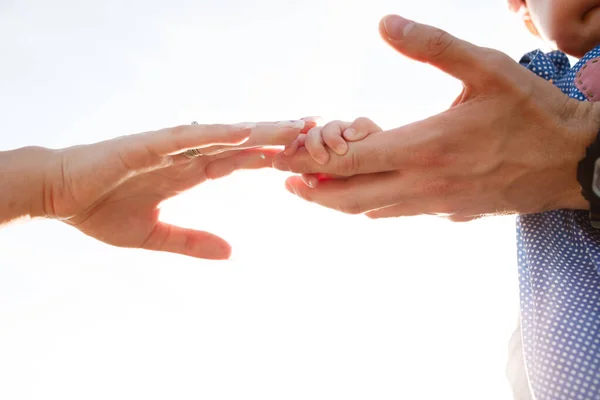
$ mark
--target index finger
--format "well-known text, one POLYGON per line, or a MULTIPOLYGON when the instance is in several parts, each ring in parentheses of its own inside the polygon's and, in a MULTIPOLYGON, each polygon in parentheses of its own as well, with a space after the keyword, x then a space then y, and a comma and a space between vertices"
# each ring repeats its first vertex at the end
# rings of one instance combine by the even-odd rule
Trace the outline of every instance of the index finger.
POLYGON ((239 145, 233 147, 221 145, 208 147, 203 149, 202 153, 206 155, 212 155, 231 150, 242 150, 260 147, 279 146, 286 146, 291 144, 301 133, 305 133, 316 125, 316 121, 308 119, 296 120, 273 122, 260 122, 253 128, 248 140, 239 145))

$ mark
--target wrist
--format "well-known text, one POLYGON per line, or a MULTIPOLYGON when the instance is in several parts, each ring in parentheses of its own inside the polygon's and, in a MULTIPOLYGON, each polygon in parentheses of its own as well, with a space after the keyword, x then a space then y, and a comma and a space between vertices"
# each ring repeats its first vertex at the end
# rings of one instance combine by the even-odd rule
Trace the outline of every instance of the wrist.
POLYGON ((574 129, 570 130, 573 141, 573 145, 569 153, 570 165, 572 165, 572 183, 569 187, 564 203, 561 208, 589 210, 590 206, 589 202, 583 196, 580 182, 577 179, 577 170, 579 162, 586 156, 586 151, 589 146, 594 143, 600 131, 600 103, 594 102, 579 102, 577 111, 573 116, 573 123, 574 129))
POLYGON ((47 216, 45 205, 46 171, 55 157, 52 150, 40 147, 24 147, 16 150, 0 152, 0 168, 2 175, 0 182, 0 223, 28 216, 32 218, 47 216))

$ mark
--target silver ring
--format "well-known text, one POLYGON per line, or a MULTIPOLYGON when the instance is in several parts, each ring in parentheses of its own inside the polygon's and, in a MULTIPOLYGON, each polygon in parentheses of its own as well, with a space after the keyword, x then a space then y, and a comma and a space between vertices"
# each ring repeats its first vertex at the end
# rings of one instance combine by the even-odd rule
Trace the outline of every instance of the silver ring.
MULTIPOLYGON (((189 158, 187 159, 192 159, 203 155, 204 154, 200 152, 199 149, 190 149, 182 153, 184 157, 189 158)), ((193 121, 192 120, 191 125, 198 125, 198 123, 197 121, 193 121)))
POLYGON ((190 149, 182 153, 183 156, 189 159, 192 159, 203 155, 205 154, 201 153, 199 149, 190 149))

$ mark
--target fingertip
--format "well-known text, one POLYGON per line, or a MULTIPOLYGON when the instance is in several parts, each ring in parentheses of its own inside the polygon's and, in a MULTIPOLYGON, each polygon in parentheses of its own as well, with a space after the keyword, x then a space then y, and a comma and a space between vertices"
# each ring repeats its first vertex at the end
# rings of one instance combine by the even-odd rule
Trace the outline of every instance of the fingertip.
POLYGON ((357 135, 357 131, 353 128, 348 128, 342 133, 342 137, 345 139, 349 141, 353 141, 357 135))
POLYGON ((303 179, 299 176, 293 176, 286 179, 285 184, 285 188, 292 194, 297 195, 295 196, 300 196, 298 188, 302 186, 306 186, 302 180, 303 179))
POLYGON ((343 137, 348 141, 353 142, 361 140, 365 138, 368 134, 368 132, 364 131, 357 130, 353 128, 350 128, 345 131, 344 130, 343 137))
POLYGON ((220 237, 210 233, 206 233, 204 240, 198 250, 196 257, 211 260, 225 260, 230 258, 232 253, 232 247, 227 241, 220 237))
POLYGON ((312 174, 303 174, 302 173, 301 178, 305 185, 310 186, 308 187, 314 188, 318 185, 319 181, 318 177, 312 174))
POLYGON ((293 146, 294 145, 289 145, 284 148, 283 153, 285 155, 290 156, 294 154, 296 150, 293 146))
POLYGON ((322 143, 311 140, 310 141, 306 140, 305 147, 310 155, 318 164, 323 165, 327 164, 330 158, 329 154, 322 143))

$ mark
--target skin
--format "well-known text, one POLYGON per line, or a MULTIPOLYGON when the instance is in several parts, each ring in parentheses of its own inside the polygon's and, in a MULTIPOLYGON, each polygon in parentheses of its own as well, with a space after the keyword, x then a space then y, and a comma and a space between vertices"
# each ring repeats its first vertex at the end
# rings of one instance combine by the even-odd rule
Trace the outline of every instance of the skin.
POLYGON ((23 216, 48 218, 59 220, 94 238, 114 246, 164 251, 200 258, 213 259, 228 259, 232 249, 225 240, 207 232, 183 228, 164 223, 159 218, 159 205, 165 200, 208 180, 221 178, 239 169, 257 169, 271 166, 273 158, 278 150, 264 146, 287 146, 301 133, 316 125, 308 120, 282 123, 262 123, 250 128, 228 125, 187 125, 121 137, 103 142, 57 150, 35 147, 24 148, 0 153, 0 169, 3 173, 0 182, 0 225, 23 216), (180 154, 190 148, 200 148, 204 155, 191 160, 180 154))
POLYGON ((350 214, 363 213, 372 218, 394 217, 427 214, 443 215, 455 221, 466 221, 485 215, 536 213, 560 208, 585 209, 589 207, 582 195, 576 177, 577 164, 600 129, 600 103, 582 102, 568 98, 555 86, 531 73, 501 52, 477 46, 454 37, 440 29, 410 21, 398 16, 388 16, 380 23, 380 32, 384 40, 400 53, 417 61, 430 64, 463 82, 463 90, 449 110, 421 121, 384 132, 375 132, 359 142, 348 143, 348 152, 342 157, 330 150, 330 163, 321 166, 302 147, 294 155, 278 154, 274 164, 277 169, 302 174, 329 174, 348 177, 342 180, 319 181, 313 188, 305 184, 300 176, 290 177, 286 183, 287 189, 303 199, 350 214))
POLYGON ((554 48, 578 58, 582 56, 600 43, 600 1, 596 0, 509 0, 509 6, 514 11, 520 13, 529 31, 538 36, 554 48))

